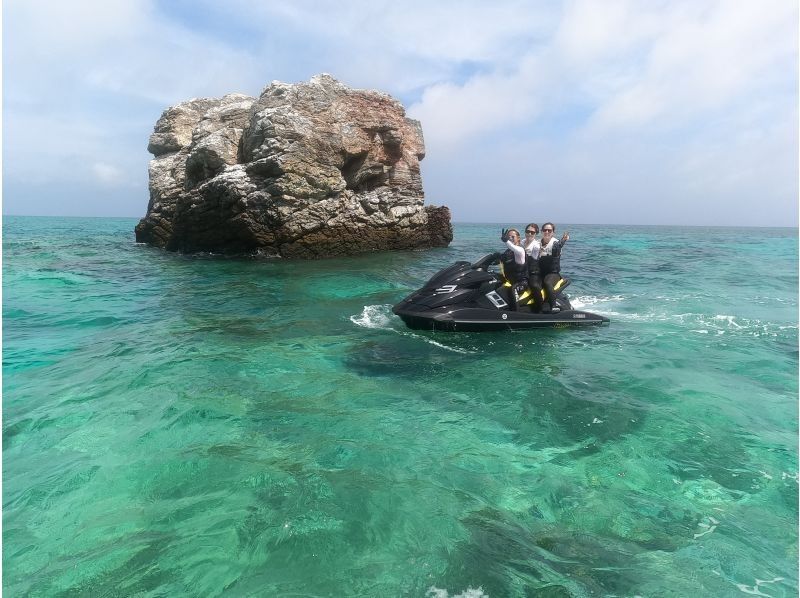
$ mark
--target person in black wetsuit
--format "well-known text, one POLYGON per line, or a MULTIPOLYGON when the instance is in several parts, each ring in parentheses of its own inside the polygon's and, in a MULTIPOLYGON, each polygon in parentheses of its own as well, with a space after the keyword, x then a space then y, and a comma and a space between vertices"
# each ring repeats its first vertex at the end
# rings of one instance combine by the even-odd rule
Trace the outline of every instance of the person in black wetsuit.
POLYGON ((542 233, 541 246, 538 262, 539 269, 546 295, 542 308, 543 313, 560 310, 556 304, 556 292, 554 288, 561 278, 560 271, 560 262, 561 250, 569 239, 569 235, 565 232, 559 240, 554 237, 555 227, 552 222, 546 222, 541 229, 542 233))
POLYGON ((520 243, 520 234, 515 228, 502 229, 501 238, 508 248, 500 256, 500 262, 502 266, 503 274, 507 281, 512 284, 512 288, 510 305, 511 309, 516 310, 518 298, 528 286, 528 257, 524 249, 520 243))
POLYGON ((542 284, 538 259, 541 247, 541 243, 536 237, 539 231, 539 226, 535 223, 531 223, 526 226, 525 231, 526 234, 524 242, 525 250, 528 255, 528 282, 531 293, 532 306, 532 310, 537 313, 541 311, 543 301, 542 296, 542 284))

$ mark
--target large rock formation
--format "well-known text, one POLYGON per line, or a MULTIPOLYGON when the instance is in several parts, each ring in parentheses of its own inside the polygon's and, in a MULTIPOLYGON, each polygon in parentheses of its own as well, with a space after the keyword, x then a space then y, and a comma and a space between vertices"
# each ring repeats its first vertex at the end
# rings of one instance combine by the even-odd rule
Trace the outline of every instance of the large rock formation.
POLYGON ((271 83, 258 99, 234 93, 219 99, 194 99, 165 110, 156 124, 147 149, 155 156, 149 167, 150 200, 146 216, 136 225, 136 240, 182 252, 206 251, 232 253, 257 252, 267 256, 321 257, 377 250, 445 246, 453 239, 449 210, 445 207, 424 207, 419 162, 424 156, 424 145, 420 122, 405 117, 404 106, 386 94, 349 88, 328 75, 319 75, 302 84, 271 83))

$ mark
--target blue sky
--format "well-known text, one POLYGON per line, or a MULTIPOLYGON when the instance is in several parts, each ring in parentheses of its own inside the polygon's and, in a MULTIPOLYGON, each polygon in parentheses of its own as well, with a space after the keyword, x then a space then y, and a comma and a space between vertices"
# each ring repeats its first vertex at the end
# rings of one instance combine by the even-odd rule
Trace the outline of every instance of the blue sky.
POLYGON ((795 1, 665 0, 484 1, 358 0, 339 2, 232 0, 227 1, 79 0, 70 1, 6 0, 3 4, 3 210, 5 214, 108 216, 143 216, 148 202, 146 145, 154 124, 165 107, 193 97, 213 97, 236 91, 256 96, 273 80, 299 82, 326 71, 352 87, 381 89, 403 101, 409 115, 422 121, 428 154, 422 164, 427 203, 450 206, 455 221, 516 222, 535 220, 582 223, 796 226, 798 219, 798 9, 795 1))

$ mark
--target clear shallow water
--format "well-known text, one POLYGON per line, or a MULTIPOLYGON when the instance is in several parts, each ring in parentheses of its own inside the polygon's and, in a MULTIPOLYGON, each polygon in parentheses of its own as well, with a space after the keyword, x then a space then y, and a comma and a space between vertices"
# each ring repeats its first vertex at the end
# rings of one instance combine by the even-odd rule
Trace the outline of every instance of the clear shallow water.
POLYGON ((312 262, 264 262, 175 255, 133 244, 134 219, 64 219, 5 217, 3 230, 3 588, 10 596, 128 595, 457 596, 582 596, 797 595, 798 497, 798 230, 762 229, 574 226, 564 260, 573 303, 612 318, 608 328, 490 334, 410 332, 389 307, 447 263, 497 250, 499 225, 458 225, 451 248, 312 262))

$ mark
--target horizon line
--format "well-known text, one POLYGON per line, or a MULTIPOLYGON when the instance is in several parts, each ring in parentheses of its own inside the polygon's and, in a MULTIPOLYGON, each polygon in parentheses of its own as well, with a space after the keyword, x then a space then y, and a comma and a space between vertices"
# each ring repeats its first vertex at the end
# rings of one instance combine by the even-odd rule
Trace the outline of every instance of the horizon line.
MULTIPOLYGON (((558 224, 559 227, 575 225, 580 226, 616 226, 659 227, 673 227, 677 226, 699 228, 779 228, 796 229, 800 228, 799 224, 791 225, 769 225, 746 223, 748 224, 700 224, 694 223, 690 224, 674 223, 659 224, 645 223, 579 222, 563 222, 558 224)), ((87 218, 110 219, 141 219, 141 216, 114 216, 106 215, 102 216, 72 215, 47 215, 13 214, 3 213, 2 217, 47 218, 87 218)), ((491 222, 487 221, 453 220, 451 224, 468 225, 508 226, 508 221, 501 221, 491 222)))

